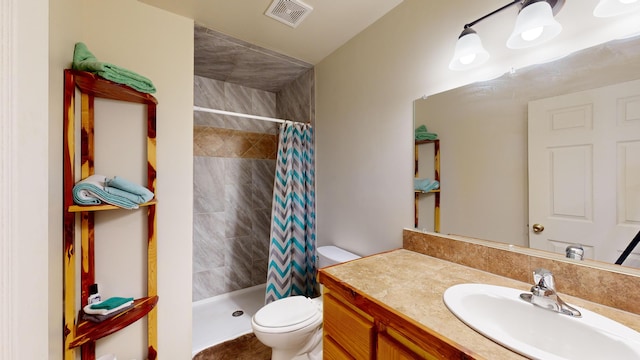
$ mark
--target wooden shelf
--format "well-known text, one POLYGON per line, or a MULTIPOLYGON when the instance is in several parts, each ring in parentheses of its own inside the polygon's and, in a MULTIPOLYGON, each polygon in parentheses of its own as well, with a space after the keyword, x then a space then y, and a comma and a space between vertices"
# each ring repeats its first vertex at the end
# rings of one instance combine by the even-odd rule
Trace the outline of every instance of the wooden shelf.
POLYGON ((80 346, 91 341, 94 341, 118 331, 137 321, 148 314, 154 308, 158 301, 158 296, 154 296, 134 300, 133 308, 118 314, 108 319, 98 323, 85 320, 81 320, 80 316, 81 312, 79 312, 78 319, 78 323, 76 329, 76 337, 70 342, 69 347, 72 348, 80 346))
MULTIPOLYGON (((138 210, 136 209, 126 209, 112 205, 106 204, 102 204, 98 205, 73 205, 69 207, 67 211, 70 212, 96 211, 111 210, 138 210)), ((157 204, 157 198, 150 201, 139 205, 139 207, 144 207, 157 204)))
POLYGON ((417 194, 423 194, 434 193, 438 193, 441 191, 438 189, 437 190, 423 191, 419 190, 415 190, 413 191, 417 194))
MULTIPOLYGON (((414 227, 419 228, 419 218, 418 214, 419 210, 419 201, 422 194, 434 194, 434 232, 440 232, 440 200, 441 188, 428 191, 414 190, 414 227)), ((418 160, 419 156, 419 145, 428 144, 433 144, 434 148, 434 168, 433 170, 434 180, 440 183, 440 146, 439 139, 435 139, 433 140, 415 140, 414 153, 414 174, 415 178, 419 178, 419 164, 418 160)))
POLYGON ((157 100, 151 95, 146 93, 142 93, 128 86, 110 81, 100 77, 97 75, 89 72, 74 70, 66 70, 75 77, 75 84, 83 93, 97 97, 123 101, 146 104, 152 103, 157 104, 157 100))
POLYGON ((146 242, 146 267, 147 287, 145 297, 135 300, 133 307, 104 321, 98 323, 82 320, 75 304, 87 304, 90 285, 95 283, 95 249, 96 235, 94 230, 96 221, 95 211, 118 210, 123 208, 107 204, 91 206, 82 206, 74 203, 73 190, 79 169, 79 178, 86 178, 94 174, 94 142, 95 98, 102 98, 140 104, 146 108, 146 140, 146 149, 147 179, 146 188, 155 194, 156 176, 156 120, 157 100, 150 94, 139 92, 128 86, 109 81, 91 73, 67 69, 64 73, 64 79, 63 182, 64 290, 64 336, 64 360, 94 360, 97 340, 114 333, 145 317, 147 333, 147 360, 157 360, 157 239, 156 198, 138 206, 146 208, 146 242), (76 100, 80 102, 80 110, 76 111, 76 100), (76 170, 76 163, 79 159, 80 167, 76 170), (78 227, 80 236, 75 236, 78 227), (76 142, 78 133, 80 142, 76 142), (80 260, 75 259, 78 253, 80 260))
POLYGON ((435 143, 439 143, 439 139, 436 139, 432 140, 415 140, 415 144, 417 145, 424 144, 435 143))

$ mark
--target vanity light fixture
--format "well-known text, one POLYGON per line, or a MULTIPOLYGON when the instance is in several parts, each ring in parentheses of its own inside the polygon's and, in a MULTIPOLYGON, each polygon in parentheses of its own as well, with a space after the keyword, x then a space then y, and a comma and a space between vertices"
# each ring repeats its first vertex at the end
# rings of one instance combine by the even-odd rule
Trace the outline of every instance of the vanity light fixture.
POLYGON ((593 12, 593 15, 597 17, 610 17, 620 15, 634 11, 640 9, 640 0, 600 0, 593 12))
POLYGON ((489 57, 489 53, 483 47, 480 38, 474 30, 470 27, 465 27, 465 28, 460 35, 455 47, 454 56, 449 65, 449 68, 453 70, 462 70, 475 67, 481 65, 487 61, 489 57))
POLYGON ((507 42, 507 47, 513 49, 520 49, 535 46, 550 40, 558 35, 562 31, 562 26, 554 19, 554 15, 551 4, 544 0, 527 0, 522 3, 522 7, 519 11, 514 29, 507 42))
MULTIPOLYGON (((507 42, 507 47, 514 49, 519 49, 537 45, 550 40, 560 33, 562 26, 553 18, 564 5, 565 0, 515 0, 465 25, 463 30, 459 37, 455 47, 454 56, 449 65, 451 70, 465 70, 479 66, 488 60, 490 54, 483 48, 479 35, 471 28, 477 23, 513 5, 520 4, 520 10, 516 19, 516 23, 513 31, 507 42)), ((640 1, 640 0, 620 0, 624 1, 640 1)))

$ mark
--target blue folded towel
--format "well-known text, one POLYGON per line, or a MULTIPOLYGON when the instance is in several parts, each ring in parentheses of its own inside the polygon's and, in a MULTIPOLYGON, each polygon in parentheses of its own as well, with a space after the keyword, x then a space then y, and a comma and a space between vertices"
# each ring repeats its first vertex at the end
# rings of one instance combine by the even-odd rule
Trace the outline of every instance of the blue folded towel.
POLYGON ((154 198, 154 194, 144 186, 139 185, 117 176, 116 175, 113 179, 107 178, 105 181, 105 191, 111 194, 124 197, 138 204, 141 204, 149 201, 154 198))
POLYGON ((127 209, 137 209, 139 205, 125 197, 123 197, 111 194, 105 191, 104 183, 106 179, 106 177, 102 175, 92 175, 74 184, 73 191, 74 202, 79 205, 99 205, 97 204, 105 203, 127 209))
POLYGON ((428 192, 439 188, 439 183, 438 181, 425 178, 415 178, 414 181, 414 189, 420 191, 428 192))

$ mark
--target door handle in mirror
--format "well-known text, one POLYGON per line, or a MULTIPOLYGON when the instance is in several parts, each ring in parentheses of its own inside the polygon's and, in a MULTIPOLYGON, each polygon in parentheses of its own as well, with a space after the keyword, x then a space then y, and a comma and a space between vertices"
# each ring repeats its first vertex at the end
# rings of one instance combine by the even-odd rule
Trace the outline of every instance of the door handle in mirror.
POLYGON ((534 224, 532 228, 534 233, 542 233, 540 232, 544 231, 544 226, 541 224, 534 224))

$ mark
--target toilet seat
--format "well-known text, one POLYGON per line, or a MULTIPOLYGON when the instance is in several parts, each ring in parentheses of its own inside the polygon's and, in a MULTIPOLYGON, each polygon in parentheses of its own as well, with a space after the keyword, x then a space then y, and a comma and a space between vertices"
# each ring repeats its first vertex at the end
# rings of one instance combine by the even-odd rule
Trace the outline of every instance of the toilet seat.
POLYGON ((272 333, 283 333, 295 331, 317 323, 322 323, 322 311, 317 301, 311 299, 303 296, 293 296, 286 298, 280 299, 270 303, 261 308, 253 317, 252 321, 255 329, 260 331, 272 333))

